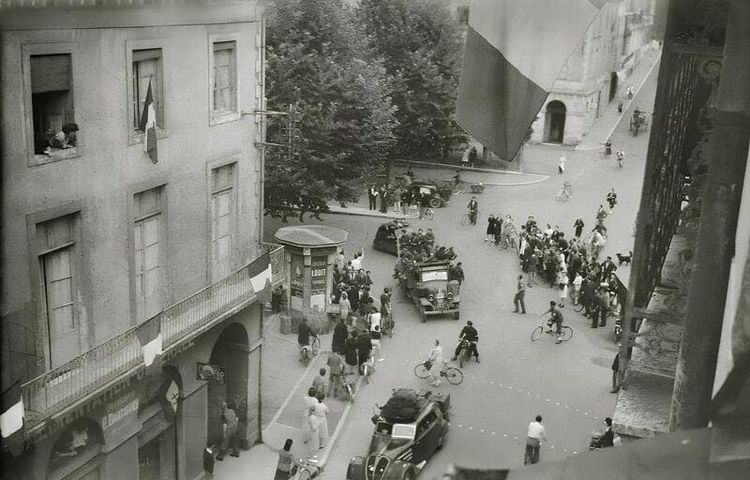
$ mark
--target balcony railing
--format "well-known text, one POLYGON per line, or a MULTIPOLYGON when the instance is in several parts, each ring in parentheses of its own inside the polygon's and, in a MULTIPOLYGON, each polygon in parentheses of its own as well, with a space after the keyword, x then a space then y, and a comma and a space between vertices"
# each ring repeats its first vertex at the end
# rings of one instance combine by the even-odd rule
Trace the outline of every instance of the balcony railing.
POLYGON ((273 286, 281 284, 285 278, 283 247, 271 244, 261 244, 262 254, 251 263, 216 283, 167 308, 141 325, 136 326, 85 353, 77 358, 22 385, 22 392, 26 415, 26 429, 31 429, 56 413, 113 382, 134 373, 144 365, 143 354, 137 331, 145 327, 158 328, 161 332, 164 352, 188 338, 190 334, 217 321, 223 320, 225 314, 240 306, 249 304, 257 299, 257 292, 253 289, 251 278, 259 272, 259 267, 266 263, 271 266, 272 282, 273 286), (158 326, 151 324, 158 321, 158 326))

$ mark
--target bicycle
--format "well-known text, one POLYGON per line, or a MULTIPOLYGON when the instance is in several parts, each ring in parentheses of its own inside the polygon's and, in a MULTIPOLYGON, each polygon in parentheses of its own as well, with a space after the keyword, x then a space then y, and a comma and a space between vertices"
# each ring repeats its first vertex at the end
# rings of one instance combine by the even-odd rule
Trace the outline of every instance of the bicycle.
MULTIPOLYGON (((443 366, 440 372, 440 377, 445 377, 448 382, 453 385, 459 385, 463 380, 463 373, 457 367, 448 367, 444 361, 443 366)), ((417 378, 424 379, 429 378, 431 374, 430 371, 432 364, 429 360, 414 366, 414 373, 417 378)))
POLYGON ((381 330, 381 334, 389 336, 387 337, 392 338, 395 325, 395 322, 392 316, 392 313, 384 316, 382 321, 381 330))
MULTIPOLYGON (((541 324, 535 328, 532 332, 531 337, 531 341, 537 341, 542 335, 542 333, 546 333, 552 336, 556 336, 556 331, 552 327, 548 327, 545 331, 546 324, 541 324)), ((573 335, 573 331, 572 327, 565 325, 561 326, 561 332, 558 338, 562 343, 571 339, 573 335)))
POLYGON ((309 365, 310 361, 319 354, 320 350, 320 340, 318 336, 312 333, 313 339, 310 345, 305 345, 300 348, 300 361, 305 367, 309 365))
POLYGON ((461 224, 462 226, 471 225, 476 225, 476 220, 478 217, 480 212, 478 211, 473 214, 472 213, 473 212, 468 212, 461 216, 461 224), (473 215, 474 221, 473 223, 472 221, 472 215, 473 215))
POLYGON ((434 218, 434 211, 431 207, 427 207, 422 214, 422 218, 428 220, 432 221, 434 218))

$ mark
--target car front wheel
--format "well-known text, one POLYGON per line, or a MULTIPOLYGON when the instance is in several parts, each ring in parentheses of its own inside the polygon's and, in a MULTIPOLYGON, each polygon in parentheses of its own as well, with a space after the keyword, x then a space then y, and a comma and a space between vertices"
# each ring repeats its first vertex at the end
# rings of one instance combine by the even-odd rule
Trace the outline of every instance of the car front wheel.
POLYGON ((441 207, 443 202, 438 198, 434 197, 432 198, 431 198, 429 202, 429 206, 434 209, 434 208, 438 208, 441 207))

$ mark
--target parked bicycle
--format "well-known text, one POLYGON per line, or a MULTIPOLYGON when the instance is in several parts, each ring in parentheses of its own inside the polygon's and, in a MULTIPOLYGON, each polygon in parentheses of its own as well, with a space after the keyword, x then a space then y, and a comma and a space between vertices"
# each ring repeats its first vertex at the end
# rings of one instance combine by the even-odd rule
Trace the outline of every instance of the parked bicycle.
MULTIPOLYGON (((445 378, 450 384, 455 385, 462 383, 463 379, 463 374, 460 369, 450 366, 444 363, 439 375, 445 378)), ((429 378, 431 374, 430 371, 432 365, 430 361, 426 361, 419 364, 414 367, 414 373, 418 378, 423 379, 429 378)))

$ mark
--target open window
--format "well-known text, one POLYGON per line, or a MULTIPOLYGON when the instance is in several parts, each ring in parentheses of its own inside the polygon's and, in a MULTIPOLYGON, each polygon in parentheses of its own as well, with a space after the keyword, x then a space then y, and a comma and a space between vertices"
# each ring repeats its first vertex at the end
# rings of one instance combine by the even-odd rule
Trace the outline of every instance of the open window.
POLYGON ((75 122, 71 53, 31 55, 29 59, 30 67, 31 95, 34 152, 37 163, 64 158, 68 158, 78 155, 78 126, 75 122))
POLYGON ((163 76, 162 65, 162 48, 156 48, 149 49, 132 50, 132 76, 131 83, 133 103, 131 107, 132 116, 131 125, 133 130, 140 131, 140 124, 148 92, 149 86, 151 87, 154 108, 156 119, 156 126, 161 129, 165 128, 164 117, 162 80, 163 76))

